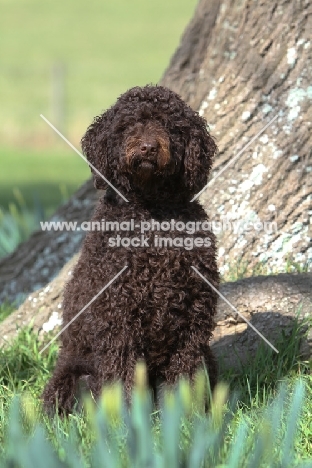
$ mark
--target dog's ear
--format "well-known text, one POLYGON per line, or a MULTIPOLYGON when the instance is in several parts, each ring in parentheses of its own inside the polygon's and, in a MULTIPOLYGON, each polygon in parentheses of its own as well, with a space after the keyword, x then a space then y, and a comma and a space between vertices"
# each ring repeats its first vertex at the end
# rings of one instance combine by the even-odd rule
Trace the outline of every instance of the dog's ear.
POLYGON ((94 186, 97 189, 107 189, 107 184, 101 175, 101 174, 108 179, 110 178, 109 172, 108 155, 109 150, 108 143, 108 135, 110 124, 109 111, 95 118, 93 122, 87 130, 81 141, 82 150, 89 163, 91 163, 90 168, 92 173, 94 186))
POLYGON ((186 146, 184 161, 184 170, 185 184, 192 195, 194 195, 202 189, 207 184, 208 176, 212 166, 213 159, 217 151, 217 146, 213 138, 208 131, 206 121, 198 115, 196 115, 196 125, 192 125, 189 132, 189 137, 186 146))

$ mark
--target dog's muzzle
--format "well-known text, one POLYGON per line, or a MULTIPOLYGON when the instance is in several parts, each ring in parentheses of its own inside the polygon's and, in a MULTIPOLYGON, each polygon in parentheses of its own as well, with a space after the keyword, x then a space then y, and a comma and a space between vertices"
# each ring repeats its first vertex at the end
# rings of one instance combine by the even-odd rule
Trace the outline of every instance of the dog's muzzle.
POLYGON ((141 178, 145 180, 149 179, 158 169, 157 158, 154 156, 153 158, 143 157, 140 155, 136 155, 133 159, 132 164, 132 168, 135 173, 141 178))

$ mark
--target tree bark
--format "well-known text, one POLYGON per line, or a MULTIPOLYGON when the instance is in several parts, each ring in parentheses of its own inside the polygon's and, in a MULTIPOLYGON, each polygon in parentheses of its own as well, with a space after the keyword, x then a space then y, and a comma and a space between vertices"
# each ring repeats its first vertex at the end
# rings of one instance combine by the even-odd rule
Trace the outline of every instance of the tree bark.
POLYGON ((216 319, 217 325, 213 335, 212 348, 218 357, 223 368, 237 368, 249 360, 253 359, 258 348, 261 344, 269 349, 269 345, 245 322, 242 316, 246 319, 268 340, 279 350, 281 339, 287 338, 292 334, 296 321, 300 324, 298 333, 299 353, 303 359, 309 359, 312 354, 312 330, 311 326, 312 296, 312 273, 305 273, 297 275, 281 274, 274 276, 261 276, 243 279, 235 282, 222 284, 220 290, 221 294, 236 308, 240 315, 234 312, 223 300, 219 299, 216 319))
POLYGON ((179 47, 160 83, 170 87, 206 117, 219 148, 219 154, 215 160, 213 177, 242 150, 247 143, 273 118, 278 117, 257 140, 232 164, 216 179, 201 197, 202 202, 214 221, 223 223, 223 232, 218 232, 219 248, 219 264, 222 272, 229 275, 234 264, 239 262, 246 275, 259 271, 276 272, 285 270, 285 266, 309 270, 312 264, 311 229, 312 201, 312 105, 311 71, 312 67, 312 44, 310 40, 312 27, 312 4, 308 1, 292 0, 254 2, 249 0, 238 2, 201 0, 192 19, 183 36, 179 47), (236 228, 227 223, 227 219, 236 222, 236 228))

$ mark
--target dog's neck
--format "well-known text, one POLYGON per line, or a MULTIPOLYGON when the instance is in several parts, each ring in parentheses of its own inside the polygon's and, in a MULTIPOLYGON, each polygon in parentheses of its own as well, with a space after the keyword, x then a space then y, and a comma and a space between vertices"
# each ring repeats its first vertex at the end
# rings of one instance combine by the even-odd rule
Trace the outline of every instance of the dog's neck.
MULTIPOLYGON (((128 192, 125 195, 129 203, 142 206, 155 206, 174 205, 176 206, 181 205, 185 205, 189 203, 191 199, 191 195, 184 191, 182 192, 178 190, 175 191, 171 190, 156 191, 152 191, 136 190, 128 192)), ((104 199, 107 202, 111 204, 122 205, 127 203, 123 198, 118 195, 115 190, 110 187, 108 187, 105 194, 104 199)))

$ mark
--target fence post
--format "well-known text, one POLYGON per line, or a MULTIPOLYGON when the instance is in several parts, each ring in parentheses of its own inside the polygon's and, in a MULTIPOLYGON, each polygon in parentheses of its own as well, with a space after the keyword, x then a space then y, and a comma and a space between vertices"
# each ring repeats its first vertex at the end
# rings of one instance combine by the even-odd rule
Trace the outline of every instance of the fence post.
POLYGON ((66 100, 65 85, 65 80, 66 72, 65 65, 61 62, 57 62, 52 65, 51 82, 51 86, 52 90, 51 95, 51 102, 52 114, 53 122, 55 126, 63 135, 66 131, 65 126, 65 109, 66 105, 65 100, 66 100))

